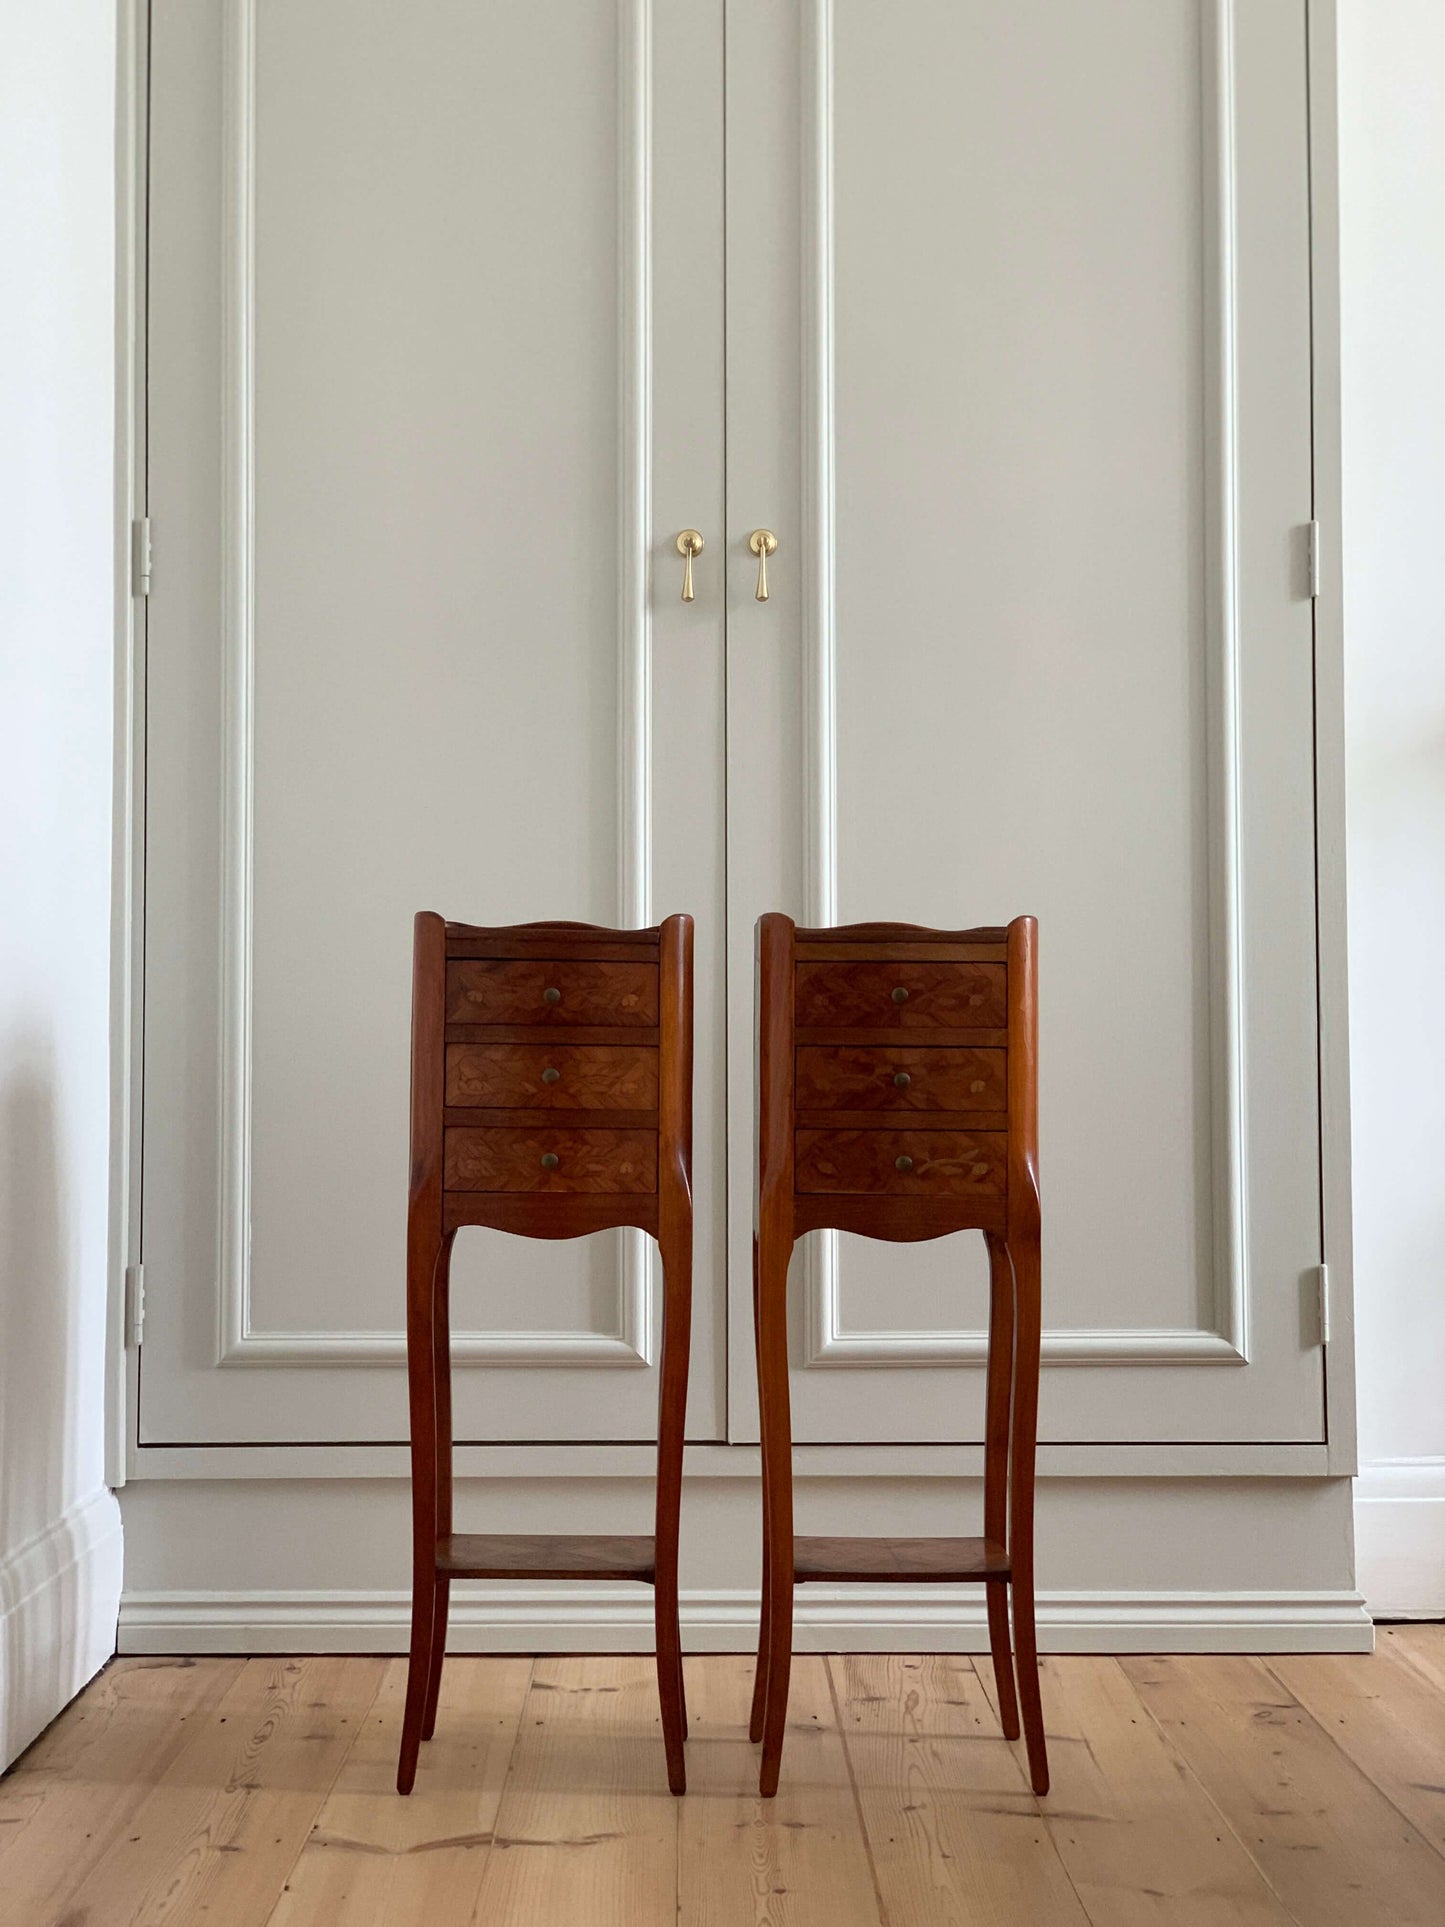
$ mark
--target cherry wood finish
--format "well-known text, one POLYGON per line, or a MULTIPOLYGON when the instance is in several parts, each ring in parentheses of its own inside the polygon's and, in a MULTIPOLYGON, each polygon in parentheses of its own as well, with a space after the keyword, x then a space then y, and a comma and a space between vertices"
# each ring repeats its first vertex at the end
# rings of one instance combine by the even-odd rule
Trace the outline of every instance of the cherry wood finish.
POLYGON ((799 1027, 838 1026, 917 1028, 997 1026, 1005 1022, 1005 965, 993 962, 921 960, 916 958, 882 959, 876 956, 866 962, 811 961, 798 965, 796 987, 796 1021, 799 1027))
POLYGON ((942 1130, 875 1128, 867 1129, 799 1129, 796 1139, 796 1186, 801 1193, 842 1192, 859 1194, 1004 1197, 1006 1188, 1005 1160, 1006 1136, 1002 1131, 976 1133, 942 1130))
POLYGON ((655 1576, 654 1538, 649 1535, 546 1535, 454 1534, 438 1542, 437 1567, 454 1577, 481 1578, 521 1578, 631 1579, 652 1583, 655 1576))
POLYGON ((1037 1105, 1037 924, 1026 916, 1003 928, 947 932, 896 923, 803 931, 777 912, 758 922, 758 1151, 753 1294, 763 1467, 763 1601, 750 1730, 762 1747, 760 1790, 766 1798, 777 1791, 787 1707, 796 1583, 983 1582, 1001 1725, 1008 1739, 1025 1736, 1031 1784, 1040 1795, 1049 1789, 1035 1629, 1033 1518, 1041 1325, 1037 1105), (902 1243, 974 1228, 985 1235, 990 1265, 983 1536, 932 1539, 794 1537, 786 1279, 793 1245, 807 1230, 833 1228, 902 1243))
POLYGON ((538 1108, 562 1110, 656 1110, 658 1094, 656 1049, 642 1047, 614 1047, 568 1044, 537 1046, 510 1044, 448 1043, 446 1063, 446 1101, 449 1106, 481 1105, 493 1108, 538 1108))
POLYGON ((907 1580, 944 1583, 983 1579, 1007 1579, 1011 1570, 1005 1545, 987 1537, 875 1538, 798 1536, 793 1543, 796 1582, 863 1583, 907 1580))
POLYGON ((658 968, 655 963, 543 958, 510 961, 481 958, 475 945, 462 960, 450 961, 447 970, 447 1022, 500 1023, 567 1028, 579 1025, 655 1025, 658 1021, 659 993, 658 968))
POLYGON ((654 1586, 657 1669, 669 1787, 684 1792, 687 1726, 678 1617, 678 1540, 691 1320, 693 928, 691 917, 673 916, 655 929, 628 932, 572 922, 499 929, 453 924, 425 911, 415 918, 407 1316, 413 1495, 413 1604, 409 1667, 397 1783, 403 1794, 414 1785, 421 1743, 434 1732, 453 1577, 637 1579, 654 1586), (449 1272, 454 1235, 468 1225, 542 1238, 572 1238, 612 1227, 637 1226, 659 1241, 664 1288, 655 1526, 652 1536, 463 1535, 453 1532, 449 1272))
POLYGON ((453 1128, 445 1131, 444 1180, 447 1190, 455 1192, 655 1192, 657 1181, 657 1133, 637 1130, 578 1129, 568 1126, 545 1125, 530 1129, 500 1128, 453 1128))
POLYGON ((805 1046, 797 1051, 797 1107, 807 1111, 886 1110, 894 1111, 1001 1112, 1006 1108, 1005 1055, 1004 1050, 925 1047, 910 1043, 893 1046, 831 1047, 805 1046))

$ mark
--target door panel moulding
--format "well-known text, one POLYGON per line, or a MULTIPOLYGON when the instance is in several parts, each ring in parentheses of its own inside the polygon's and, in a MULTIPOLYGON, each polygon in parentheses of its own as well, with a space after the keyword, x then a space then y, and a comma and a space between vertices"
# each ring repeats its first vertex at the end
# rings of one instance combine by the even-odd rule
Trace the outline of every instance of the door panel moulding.
MULTIPOLYGON (((1207 0, 1201 12, 1206 398, 1206 633, 1208 702, 1208 821, 1213 1240, 1213 1328, 1045 1330, 1043 1361, 1076 1365, 1241 1365, 1249 1362, 1244 1043, 1242 1020, 1241 776, 1238 686, 1238 433, 1234 0, 1207 0)), ((803 553, 814 558, 803 582, 805 881, 809 917, 817 927, 838 922, 839 890, 834 485, 833 0, 810 0, 802 58, 803 435, 803 553)), ((848 1331, 843 1318, 839 1234, 827 1232, 808 1242, 803 1279, 805 1368, 978 1364, 987 1356, 985 1331, 848 1331)))
MULTIPOLYGON (((223 78, 224 489, 222 1013, 217 1365, 223 1367, 399 1366, 406 1362, 404 1330, 259 1329, 252 1325, 250 1278, 253 894, 255 419, 256 0, 226 0, 223 78)), ((652 137, 651 0, 618 0, 619 485, 618 718, 618 890, 620 922, 645 927, 652 913, 652 638, 650 585, 652 333, 651 173, 652 137)), ((478 1330, 456 1333, 452 1357, 462 1366, 647 1369, 654 1361, 655 1257, 646 1234, 631 1230, 610 1234, 617 1253, 617 1319, 612 1331, 478 1330)))

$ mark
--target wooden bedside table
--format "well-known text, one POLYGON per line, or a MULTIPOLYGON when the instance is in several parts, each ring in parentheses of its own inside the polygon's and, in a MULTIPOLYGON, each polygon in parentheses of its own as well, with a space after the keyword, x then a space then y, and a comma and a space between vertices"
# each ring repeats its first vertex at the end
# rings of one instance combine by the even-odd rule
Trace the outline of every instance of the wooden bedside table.
POLYGON ((758 922, 758 1187, 755 1211, 754 1306, 762 1443, 764 1528, 763 1605, 750 1734, 763 1745, 759 1788, 765 1797, 777 1790, 788 1693, 795 1583, 981 1582, 983 1586, 1004 1734, 1018 1738, 1020 1701, 1032 1787, 1047 1792, 1048 1772, 1038 1679, 1033 1568, 1034 1474, 1040 1350, 1040 1210, 1037 1165, 1037 923, 1027 916, 1000 928, 950 932, 887 922, 806 931, 774 912, 758 922), (982 1230, 990 1257, 991 1300, 987 1386, 983 1536, 972 1538, 823 1538, 794 1536, 786 1297, 789 1260, 797 1237, 827 1227, 893 1241, 915 1241, 965 1229, 982 1230), (1007 1620, 1010 1588, 1019 1677, 1016 1693, 1007 1620))
POLYGON ((657 1664, 669 1786, 684 1792, 686 1719, 678 1619, 678 1534, 690 1334, 693 919, 675 915, 653 930, 619 931, 579 923, 542 923, 493 930, 452 923, 425 911, 415 919, 407 1333, 413 1468, 413 1609, 408 1680, 397 1784, 403 1794, 414 1784, 420 1743, 434 1729, 453 1578, 632 1579, 655 1587, 657 1664), (612 1227, 637 1226, 658 1240, 665 1284, 654 1536, 454 1534, 448 1286, 451 1248, 458 1229, 473 1224, 544 1239, 570 1238, 612 1227))

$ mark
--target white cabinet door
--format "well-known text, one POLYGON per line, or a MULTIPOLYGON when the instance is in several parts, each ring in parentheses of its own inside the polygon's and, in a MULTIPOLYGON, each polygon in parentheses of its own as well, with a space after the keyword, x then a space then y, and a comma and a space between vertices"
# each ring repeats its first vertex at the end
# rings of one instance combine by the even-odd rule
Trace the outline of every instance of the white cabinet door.
MULTIPOLYGON (((156 543, 148 628, 142 1442, 404 1440, 407 1428, 402 1336, 411 916, 420 907, 490 924, 553 917, 638 924, 680 908, 697 916, 697 1298, 690 1429, 705 1438, 722 1429, 723 644, 721 12, 703 0, 574 0, 490 7, 454 0, 156 0, 152 19, 149 217, 149 503, 156 543), (703 530, 695 603, 683 605, 676 532, 703 530)), ((458 1439, 646 1439, 654 1430, 656 1320, 645 1248, 618 1235, 556 1246, 474 1231, 459 1241, 454 1269, 458 1439)))
MULTIPOLYGON (((1060 1441, 1317 1441, 1323 1434, 1323 1370, 1312 1288, 1320 1247, 1313 805, 1312 614, 1303 545, 1312 511, 1306 0, 897 0, 885 8, 860 0, 728 0, 728 402, 734 1433, 754 1437, 749 1342, 752 924, 775 906, 815 923, 883 918, 959 927, 1034 912, 1041 922, 1041 1150, 1045 1235, 1044 1437, 1060 1441), (778 533, 769 602, 754 602, 747 533, 762 524, 778 533)), ((816 1236, 794 1262, 795 1431, 813 1441, 980 1438, 985 1268, 980 1238, 903 1247, 816 1236)))
MULTIPOLYGON (((957 924, 1040 917, 1047 1326, 1043 1434, 1058 1441, 1317 1441, 1324 1424, 1312 1272, 1320 1260, 1311 617, 1302 539, 1312 506, 1305 0, 792 0, 575 0, 486 8, 454 0, 157 0, 153 10, 149 237, 149 502, 157 545, 148 619, 144 1240, 148 1306, 139 1419, 145 1443, 404 1439, 401 1324, 410 916, 418 906, 496 922, 556 915, 638 923, 680 908, 698 917, 697 1250, 692 1436, 755 1437, 750 1326, 752 927, 760 911, 957 924), (695 603, 680 603, 679 529, 704 531, 695 603), (756 602, 749 533, 777 532, 770 601, 756 602)), ((459 1438, 644 1439, 655 1422, 655 1294, 640 1240, 543 1246, 476 1231, 456 1253, 459 1438)), ((820 1441, 977 1439, 985 1266, 976 1238, 900 1248, 817 1238, 795 1267, 797 1434, 820 1441)))

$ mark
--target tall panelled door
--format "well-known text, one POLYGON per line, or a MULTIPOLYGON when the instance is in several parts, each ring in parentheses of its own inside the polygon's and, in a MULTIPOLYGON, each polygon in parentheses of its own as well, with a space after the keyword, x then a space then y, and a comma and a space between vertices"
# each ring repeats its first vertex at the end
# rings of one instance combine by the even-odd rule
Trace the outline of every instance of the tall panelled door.
MULTIPOLYGON (((752 1325, 754 925, 775 910, 812 929, 887 918, 952 931, 1030 910, 1040 923, 1039 1159, 1046 1192, 1040 1441, 1128 1445, 1316 1443, 1324 1437, 1324 1359, 1305 1293, 1321 1259, 1314 798, 1309 110, 1306 0, 596 0, 356 9, 345 0, 152 0, 149 41, 146 463, 154 565, 144 611, 144 1328, 134 1465, 152 1448, 265 1446, 294 1479, 331 1450, 407 1440, 404 1300, 411 918, 425 904, 491 928, 557 918, 637 931, 684 910, 696 919, 694 1304, 687 1435, 702 1444, 758 1440, 752 1325)), ((650 1446, 658 1407, 663 1290, 652 1243, 635 1224, 556 1243, 468 1225, 450 1267, 457 1444, 508 1444, 650 1446)), ((791 1429, 800 1446, 983 1441, 989 1260, 980 1237, 883 1243, 831 1225, 802 1235, 792 1266, 791 1429)), ((793 1066, 809 1112, 887 1115, 866 1143, 807 1145, 817 1185, 913 1122, 918 1085, 880 1087, 867 1052, 820 1043, 793 1066)), ((508 1110, 538 1067, 524 1039, 457 1064, 468 1103, 508 1110)), ((621 1113, 650 1107, 649 1067, 613 1019, 607 1059, 588 1066, 621 1113)), ((960 1114, 997 1098, 997 1065, 965 1043, 928 1069, 960 1114)), ((468 1173, 503 1185, 516 1145, 458 1138, 468 1173)), ((846 981, 818 980, 819 1031, 855 1031, 846 981)), ((900 1020, 899 1051, 930 1048, 900 1020)))

